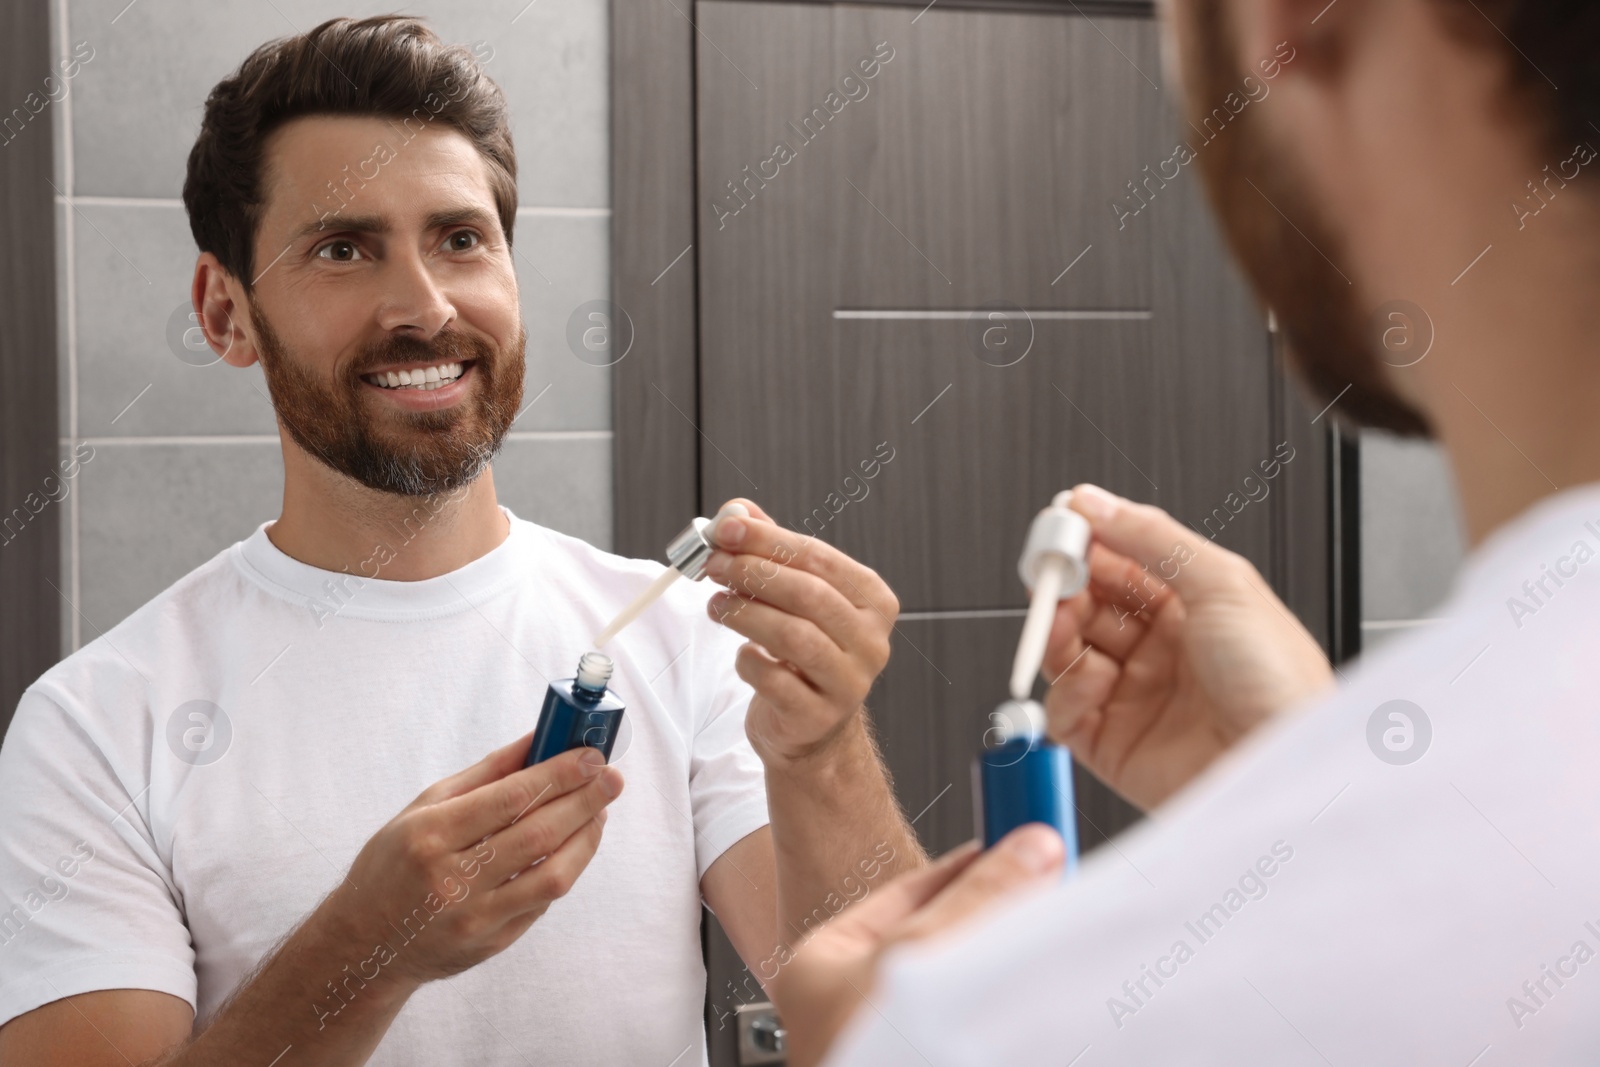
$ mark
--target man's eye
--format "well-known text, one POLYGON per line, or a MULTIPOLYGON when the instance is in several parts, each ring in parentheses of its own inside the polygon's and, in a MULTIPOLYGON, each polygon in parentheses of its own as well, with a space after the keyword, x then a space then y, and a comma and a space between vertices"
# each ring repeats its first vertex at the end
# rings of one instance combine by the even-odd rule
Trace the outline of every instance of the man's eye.
POLYGON ((353 243, 347 240, 339 240, 330 242, 319 249, 317 255, 322 258, 338 261, 350 262, 364 257, 353 243))
POLYGON ((481 242, 481 238, 475 231, 463 230, 450 235, 447 239, 447 244, 452 251, 463 251, 471 249, 481 242))

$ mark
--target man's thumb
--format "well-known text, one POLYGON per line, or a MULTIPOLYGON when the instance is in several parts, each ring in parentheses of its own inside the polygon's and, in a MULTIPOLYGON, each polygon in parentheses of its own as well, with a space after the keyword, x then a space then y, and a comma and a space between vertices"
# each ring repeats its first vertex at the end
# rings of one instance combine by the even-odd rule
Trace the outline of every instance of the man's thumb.
POLYGON ((1060 835, 1044 824, 1034 823, 1016 829, 976 859, 956 878, 908 921, 897 940, 912 940, 938 933, 962 923, 977 913, 989 910, 997 900, 1046 877, 1058 877, 1065 860, 1065 845, 1060 835))

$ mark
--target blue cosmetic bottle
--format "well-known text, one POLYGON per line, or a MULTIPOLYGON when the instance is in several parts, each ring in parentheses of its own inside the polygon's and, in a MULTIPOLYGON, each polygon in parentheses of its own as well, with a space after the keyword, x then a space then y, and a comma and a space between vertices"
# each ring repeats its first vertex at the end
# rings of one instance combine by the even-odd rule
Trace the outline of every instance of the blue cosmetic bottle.
POLYGON ((1011 671, 1010 699, 990 715, 991 724, 973 768, 974 810, 985 849, 1021 825, 1036 821, 1052 826, 1064 839, 1066 856, 1064 876, 1075 870, 1078 852, 1071 753, 1046 737, 1044 707, 1027 697, 1040 670, 1059 603, 1078 594, 1088 584, 1090 528, 1083 516, 1070 509, 1071 491, 1059 493, 1035 516, 1018 562, 1019 576, 1032 593, 1011 671))
POLYGON ((550 682, 525 765, 530 766, 577 747, 596 748, 604 754, 608 762, 622 724, 625 708, 623 702, 606 687, 614 668, 612 660, 603 653, 592 651, 582 655, 574 677, 550 682))
POLYGON ((992 727, 985 733, 985 745, 973 765, 974 809, 984 848, 990 847, 1015 828, 1034 821, 1050 825, 1063 837, 1067 857, 1064 875, 1075 870, 1078 855, 1071 752, 1049 741, 1044 733, 1044 709, 1035 701, 1007 701, 991 714, 992 727))

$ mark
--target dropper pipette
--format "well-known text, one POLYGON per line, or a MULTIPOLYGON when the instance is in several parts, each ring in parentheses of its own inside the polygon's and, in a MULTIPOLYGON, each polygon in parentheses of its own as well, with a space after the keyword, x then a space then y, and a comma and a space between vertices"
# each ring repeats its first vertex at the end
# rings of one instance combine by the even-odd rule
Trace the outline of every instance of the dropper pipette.
POLYGON ((601 648, 659 598, 679 576, 697 580, 705 576, 707 563, 714 548, 713 537, 716 526, 723 518, 731 516, 748 517, 749 511, 742 503, 727 504, 712 520, 698 517, 668 544, 666 552, 670 565, 593 639, 594 648, 601 648))
POLYGON ((1020 637, 1010 680, 1010 695, 1014 701, 1026 701, 1030 696, 1034 679, 1042 665, 1059 600, 1075 596, 1087 584, 1088 570, 1086 560, 1090 531, 1087 520, 1069 508, 1071 491, 1062 491, 1034 520, 1019 561, 1019 572, 1024 583, 1032 589, 1032 597, 1020 637))
POLYGON ((668 567, 637 597, 614 618, 600 634, 595 637, 593 643, 595 648, 601 648, 664 593, 666 589, 678 578, 682 576, 676 567, 668 567))

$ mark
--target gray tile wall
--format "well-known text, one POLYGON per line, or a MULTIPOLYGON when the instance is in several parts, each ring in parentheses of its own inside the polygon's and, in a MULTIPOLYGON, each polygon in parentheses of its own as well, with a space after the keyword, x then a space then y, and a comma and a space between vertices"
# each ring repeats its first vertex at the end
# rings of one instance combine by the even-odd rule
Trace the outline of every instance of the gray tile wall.
MULTIPOLYGON (((180 198, 186 160, 209 89, 259 44, 339 15, 365 16, 395 9, 388 3, 311 0, 133 0, 53 0, 55 50, 66 57, 80 41, 94 49, 56 107, 58 282, 61 294, 60 427, 63 456, 87 443, 94 451, 74 483, 63 528, 64 654, 91 640, 178 578, 278 513, 282 489, 281 453, 260 370, 186 363, 168 345, 169 318, 187 312, 195 251, 180 198)), ((518 514, 609 548, 611 529, 610 372, 578 360, 566 346, 567 319, 580 304, 608 296, 608 50, 605 0, 442 0, 419 10, 445 40, 488 46, 486 68, 508 94, 518 155, 520 205, 514 255, 529 343, 525 402, 539 398, 520 418, 494 470, 500 499, 518 514)))
POLYGON ((1434 445, 1370 431, 1362 434, 1360 448, 1362 645, 1369 649, 1404 631, 1426 625, 1448 593, 1464 554, 1464 539, 1451 472, 1443 453, 1434 445))

